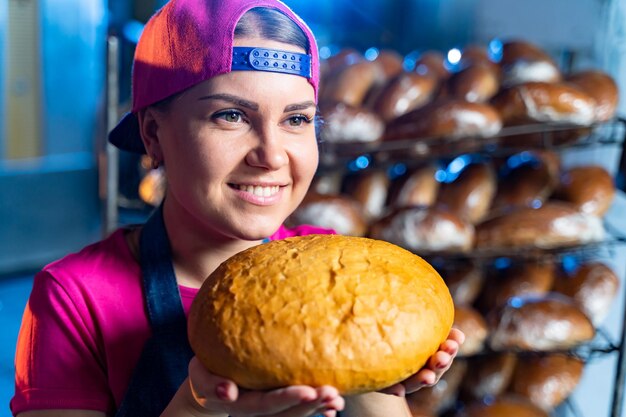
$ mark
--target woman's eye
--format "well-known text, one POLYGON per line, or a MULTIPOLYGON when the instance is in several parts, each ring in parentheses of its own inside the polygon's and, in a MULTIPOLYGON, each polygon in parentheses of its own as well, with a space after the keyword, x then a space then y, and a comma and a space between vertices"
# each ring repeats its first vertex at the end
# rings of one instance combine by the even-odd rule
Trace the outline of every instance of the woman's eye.
POLYGON ((237 123, 242 122, 243 118, 242 114, 240 112, 236 111, 227 111, 219 113, 214 116, 219 119, 222 119, 227 122, 232 123, 237 123))
POLYGON ((310 123, 311 119, 308 117, 304 115, 293 115, 295 116, 291 116, 288 120, 289 125, 292 127, 297 127, 302 126, 303 123, 310 123))

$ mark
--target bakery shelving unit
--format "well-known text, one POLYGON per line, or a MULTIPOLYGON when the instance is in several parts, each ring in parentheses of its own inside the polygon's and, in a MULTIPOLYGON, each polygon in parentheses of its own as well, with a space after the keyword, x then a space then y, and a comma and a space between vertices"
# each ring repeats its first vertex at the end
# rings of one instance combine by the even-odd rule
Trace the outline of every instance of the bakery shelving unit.
MULTIPOLYGON (((503 144, 507 139, 525 135, 534 135, 535 148, 558 151, 576 148, 590 149, 612 145, 622 148, 626 135, 626 119, 616 118, 610 121, 585 128, 584 135, 576 141, 561 141, 556 139, 560 133, 574 131, 581 133, 580 127, 557 123, 525 126, 505 127, 496 136, 484 138, 468 137, 458 139, 420 138, 370 144, 341 144, 321 142, 320 173, 332 171, 345 171, 362 166, 390 168, 399 164, 409 167, 426 161, 450 159, 462 153, 472 153, 493 156, 502 156, 529 149, 522 145, 503 144)), ((615 340, 602 328, 598 329, 597 336, 593 341, 572 352, 590 361, 599 356, 608 355, 617 355, 610 410, 610 417, 622 417, 625 394, 626 366, 626 283, 621 281, 621 296, 624 303, 619 338, 615 340)), ((572 255, 592 258, 603 252, 611 252, 626 244, 624 232, 606 224, 610 234, 606 241, 581 246, 533 252, 523 251, 515 253, 473 253, 471 258, 486 263, 498 256, 509 256, 525 259, 536 257, 550 258, 556 262, 563 257, 572 255)), ((119 151, 107 144, 102 153, 101 176, 104 180, 102 194, 104 209, 104 232, 107 233, 127 221, 120 219, 120 206, 119 183, 119 151)), ((120 116, 117 93, 119 43, 117 37, 111 37, 109 41, 108 102, 109 131, 120 116)), ((126 210, 125 218, 135 222, 144 220, 150 208, 138 200, 133 207, 126 210)), ((597 417, 583 415, 573 401, 569 399, 556 411, 557 414, 578 417, 597 417)), ((447 254, 448 258, 467 259, 467 255, 447 254)))
MULTIPOLYGON (((326 174, 338 171, 343 173, 375 168, 392 169, 400 164, 406 169, 436 160, 449 161, 461 154, 470 153, 493 157, 505 156, 528 150, 538 149, 561 152, 578 148, 584 150, 613 146, 621 151, 626 137, 626 122, 624 118, 617 117, 607 122, 596 124, 582 130, 579 126, 557 123, 504 127, 496 137, 469 137, 453 139, 441 138, 420 138, 374 143, 330 143, 322 141, 322 151, 320 159, 320 173, 326 174), (533 137, 533 147, 526 146, 519 138, 533 137), (576 134, 577 139, 562 140, 569 133, 576 134)), ((503 256, 521 261, 540 260, 557 263, 568 257, 590 260, 601 258, 613 258, 620 247, 626 246, 626 229, 617 226, 606 216, 604 224, 608 236, 603 241, 574 246, 545 249, 528 249, 493 251, 474 251, 470 253, 444 253, 432 255, 419 254, 427 258, 451 261, 470 261, 486 265, 503 256)), ((606 355, 616 355, 615 373, 612 383, 613 390, 609 412, 609 417, 622 417, 625 393, 626 367, 626 283, 622 278, 620 290, 616 298, 621 297, 623 304, 622 308, 619 335, 615 338, 603 326, 597 327, 595 339, 565 352, 578 357, 589 363, 606 355)), ((584 415, 571 396, 554 411, 556 416, 595 417, 584 415)))

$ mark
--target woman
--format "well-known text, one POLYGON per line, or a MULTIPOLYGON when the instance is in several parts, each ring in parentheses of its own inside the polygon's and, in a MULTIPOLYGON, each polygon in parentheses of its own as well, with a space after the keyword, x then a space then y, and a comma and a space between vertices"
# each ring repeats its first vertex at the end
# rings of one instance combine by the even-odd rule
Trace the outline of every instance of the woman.
POLYGON ((407 415, 403 394, 434 383, 449 366, 464 336, 455 330, 425 368, 403 383, 382 392, 342 398, 334 387, 294 386, 267 392, 249 391, 238 388, 233 382, 207 372, 193 357, 186 338, 186 316, 192 299, 205 278, 225 259, 266 239, 330 231, 304 226, 290 231, 281 224, 303 199, 318 163, 315 122, 319 67, 316 43, 308 27, 285 6, 276 0, 172 0, 149 21, 137 46, 133 70, 133 109, 110 134, 110 140, 122 149, 147 153, 156 164, 166 167, 168 188, 164 202, 143 227, 120 229, 106 239, 50 265, 37 275, 23 321, 16 354, 16 394, 10 405, 17 416, 235 416, 333 416, 345 408, 343 415, 407 415))

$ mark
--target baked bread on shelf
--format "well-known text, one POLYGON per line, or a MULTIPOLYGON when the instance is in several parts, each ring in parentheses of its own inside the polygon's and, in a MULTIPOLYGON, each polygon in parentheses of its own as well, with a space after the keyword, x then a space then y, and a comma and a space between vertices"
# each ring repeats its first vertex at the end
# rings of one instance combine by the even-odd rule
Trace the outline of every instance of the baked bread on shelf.
POLYGON ((529 297, 511 299, 505 306, 494 310, 487 315, 490 331, 489 345, 493 351, 505 351, 509 350, 524 351, 547 351, 566 350, 591 340, 595 334, 595 330, 590 320, 572 300, 563 296, 549 296, 529 297))

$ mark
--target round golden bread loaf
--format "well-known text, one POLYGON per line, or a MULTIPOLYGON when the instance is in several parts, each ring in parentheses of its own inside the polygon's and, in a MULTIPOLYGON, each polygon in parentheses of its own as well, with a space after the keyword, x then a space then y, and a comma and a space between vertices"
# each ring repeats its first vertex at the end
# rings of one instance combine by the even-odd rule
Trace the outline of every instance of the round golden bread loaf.
POLYGON ((303 384, 313 386, 332 385, 345 395, 378 390, 403 380, 419 370, 447 337, 453 323, 454 305, 444 282, 435 269, 420 257, 387 242, 364 238, 330 235, 310 235, 271 242, 250 248, 226 260, 206 280, 193 302, 188 321, 189 342, 197 357, 209 371, 233 380, 242 387, 252 389, 267 389, 303 384))

